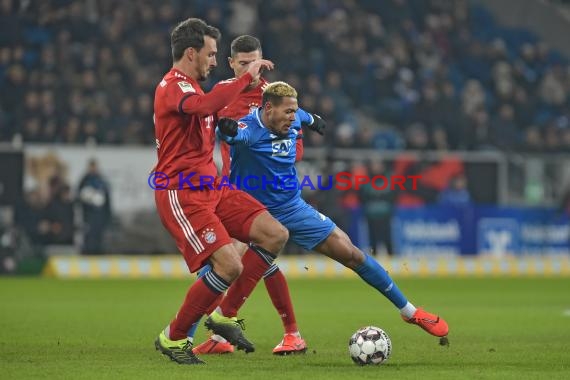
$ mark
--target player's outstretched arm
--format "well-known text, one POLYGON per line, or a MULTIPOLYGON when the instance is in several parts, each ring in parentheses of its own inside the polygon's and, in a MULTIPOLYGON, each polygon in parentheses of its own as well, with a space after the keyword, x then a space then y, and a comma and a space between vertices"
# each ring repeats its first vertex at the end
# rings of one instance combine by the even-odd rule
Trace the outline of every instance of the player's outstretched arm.
POLYGON ((309 113, 309 116, 310 114, 312 120, 308 121, 309 122, 305 121, 302 120, 302 125, 305 126, 312 131, 313 131, 321 135, 324 135, 324 131, 326 127, 326 122, 318 115, 313 113, 309 113))
POLYGON ((202 117, 212 115, 237 99, 240 93, 252 83, 257 81, 264 70, 271 70, 274 66, 273 62, 261 59, 255 61, 250 64, 247 72, 235 81, 221 86, 215 86, 209 93, 202 95, 197 94, 195 91, 191 91, 182 98, 178 105, 178 109, 181 113, 190 114, 194 114, 202 117))
POLYGON ((237 99, 242 91, 249 86, 250 83, 254 81, 251 74, 246 73, 237 80, 224 86, 216 86, 207 94, 201 95, 194 91, 190 91, 181 98, 178 104, 178 111, 185 114, 192 114, 202 117, 212 115, 231 103, 237 99))

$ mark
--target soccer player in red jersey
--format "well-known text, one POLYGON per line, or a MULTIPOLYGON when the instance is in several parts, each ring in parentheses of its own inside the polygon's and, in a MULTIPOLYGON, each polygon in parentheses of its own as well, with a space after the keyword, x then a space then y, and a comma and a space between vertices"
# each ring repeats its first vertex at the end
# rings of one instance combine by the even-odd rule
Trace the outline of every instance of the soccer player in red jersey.
MULTIPOLYGON (((152 180, 157 208, 162 223, 173 237, 190 271, 194 272, 208 263, 213 269, 195 282, 189 289, 181 307, 173 320, 159 335, 155 342, 155 348, 177 363, 186 364, 204 363, 192 353, 192 343, 187 337, 187 330, 207 312, 233 282, 240 294, 248 295, 268 269, 288 238, 288 231, 269 214, 264 206, 244 192, 219 185, 220 181, 213 158, 217 112, 237 99, 242 91, 252 83, 258 81, 262 70, 274 68, 271 61, 260 59, 251 62, 245 74, 231 84, 214 89, 206 95, 199 85, 216 66, 217 43, 220 37, 220 31, 197 18, 190 18, 177 25, 170 35, 174 65, 157 86, 154 105, 155 131, 158 161, 152 180), (242 258, 232 244, 232 237, 238 240, 250 242, 250 248, 242 258)), ((253 347, 242 334, 240 321, 219 314, 214 318, 210 317, 207 322, 210 329, 226 338, 239 349, 253 352, 253 347)))
MULTIPOLYGON (((294 353, 302 353, 306 351, 307 347, 298 330, 294 311, 286 279, 277 265, 273 264, 264 275, 264 282, 273 304, 282 320, 285 332, 283 339, 273 350, 273 354, 284 355, 294 353)), ((214 89, 222 88, 238 81, 247 71, 251 63, 262 58, 261 42, 256 38, 249 35, 243 35, 234 39, 231 44, 231 55, 228 60, 230 66, 235 73, 235 77, 221 82, 215 85, 214 89)), ((262 92, 269 83, 261 76, 257 81, 252 82, 239 96, 236 100, 218 112, 219 117, 227 117, 237 121, 262 105, 262 92)), ((235 349, 225 339, 217 335, 213 335, 206 341, 192 349, 197 354, 210 354, 231 353, 235 349)), ((221 152, 222 164, 222 174, 229 177, 230 157, 230 151, 228 143, 219 142, 221 152)), ((308 127, 322 134, 324 126, 320 118, 308 114, 309 118, 308 127)), ((301 130, 296 141, 297 162, 301 159, 303 152, 302 134, 301 130)), ((235 240, 234 244, 238 252, 244 253, 248 249, 246 244, 235 240)), ((195 328, 189 332, 189 336, 193 336, 195 328)))

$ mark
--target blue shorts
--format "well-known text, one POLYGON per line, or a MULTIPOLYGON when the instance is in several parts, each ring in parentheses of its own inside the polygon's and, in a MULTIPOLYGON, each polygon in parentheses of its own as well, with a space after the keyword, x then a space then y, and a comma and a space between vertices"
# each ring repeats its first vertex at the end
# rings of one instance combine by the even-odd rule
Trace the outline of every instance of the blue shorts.
POLYGON ((319 244, 325 240, 333 231, 336 226, 334 222, 328 217, 322 214, 303 200, 299 198, 299 201, 282 211, 278 211, 270 210, 271 215, 274 217, 289 230, 290 239, 300 246, 308 250, 313 250, 319 244))

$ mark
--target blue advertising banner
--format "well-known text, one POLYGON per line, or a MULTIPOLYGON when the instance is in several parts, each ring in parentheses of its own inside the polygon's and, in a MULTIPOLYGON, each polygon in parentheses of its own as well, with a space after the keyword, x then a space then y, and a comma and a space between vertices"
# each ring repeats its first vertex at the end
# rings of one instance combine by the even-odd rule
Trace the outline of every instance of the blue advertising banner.
POLYGON ((459 208, 432 206, 420 208, 401 208, 396 210, 392 223, 392 235, 395 253, 400 255, 451 254, 485 254, 499 257, 507 254, 518 255, 570 254, 570 220, 567 215, 562 215, 556 209, 540 208, 490 207, 478 206, 459 208))
POLYGON ((473 252, 472 241, 472 235, 468 229, 471 225, 472 214, 470 210, 447 207, 432 206, 419 208, 398 208, 392 221, 392 234, 394 250, 397 254, 408 255, 442 254, 447 255, 467 254, 473 252))
POLYGON ((476 217, 477 253, 489 254, 499 256, 505 254, 539 255, 544 254, 569 254, 570 226, 568 216, 560 214, 557 210, 544 208, 518 208, 478 207, 476 211, 476 217))

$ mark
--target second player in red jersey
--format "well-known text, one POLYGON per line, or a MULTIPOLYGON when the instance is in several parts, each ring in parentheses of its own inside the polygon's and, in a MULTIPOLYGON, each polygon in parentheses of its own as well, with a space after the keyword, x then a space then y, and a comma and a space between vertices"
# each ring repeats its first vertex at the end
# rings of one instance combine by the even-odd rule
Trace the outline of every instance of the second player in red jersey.
MULTIPOLYGON (((229 64, 235 73, 235 77, 218 83, 213 89, 225 88, 235 85, 236 82, 240 81, 247 71, 250 63, 262 58, 261 44, 257 38, 247 35, 236 37, 232 42, 231 49, 231 55, 228 59, 229 64)), ((237 120, 245 116, 261 106, 263 89, 269 84, 262 76, 258 80, 254 81, 241 93, 239 97, 226 106, 218 112, 219 117, 224 117, 237 120)), ((310 114, 300 108, 299 114, 302 124, 322 135, 325 124, 317 115, 310 114)), ((222 170, 222 174, 228 176, 230 164, 230 149, 228 145, 224 143, 220 143, 221 153, 223 166, 222 170)), ((297 137, 296 146, 296 160, 301 161, 303 154, 302 129, 297 137)))

